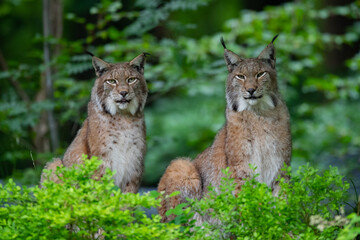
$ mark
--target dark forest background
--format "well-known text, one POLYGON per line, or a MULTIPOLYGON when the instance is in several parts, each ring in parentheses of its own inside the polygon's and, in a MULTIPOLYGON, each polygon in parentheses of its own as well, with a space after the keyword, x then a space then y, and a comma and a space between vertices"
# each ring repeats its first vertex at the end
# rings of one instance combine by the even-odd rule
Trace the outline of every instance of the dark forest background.
POLYGON ((260 0, 146 0, 126 1, 94 0, 80 1, 58 0, 2 0, 0 7, 0 179, 11 177, 24 184, 36 184, 45 163, 55 157, 61 157, 76 134, 87 114, 86 107, 95 76, 87 50, 109 62, 128 61, 142 52, 151 53, 144 70, 150 92, 146 108, 147 138, 148 151, 145 164, 146 168, 143 185, 156 186, 161 175, 171 160, 179 156, 194 157, 210 145, 215 135, 224 123, 226 67, 223 58, 223 50, 219 40, 223 35, 229 49, 245 57, 256 57, 276 34, 280 34, 276 42, 278 79, 281 91, 291 113, 293 145, 292 169, 307 163, 323 170, 330 165, 338 166, 342 174, 359 184, 360 164, 360 5, 359 1, 335 0, 270 1, 260 0))

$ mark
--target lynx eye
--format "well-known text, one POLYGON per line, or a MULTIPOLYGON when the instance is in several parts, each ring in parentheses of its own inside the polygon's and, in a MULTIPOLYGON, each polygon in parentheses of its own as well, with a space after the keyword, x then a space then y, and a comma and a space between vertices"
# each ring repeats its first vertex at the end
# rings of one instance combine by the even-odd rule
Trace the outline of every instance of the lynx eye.
POLYGON ((107 83, 111 85, 114 85, 118 82, 114 79, 108 79, 110 80, 106 80, 106 84, 107 83))
POLYGON ((129 84, 132 84, 136 82, 137 80, 137 78, 128 78, 127 81, 129 84))
POLYGON ((245 76, 241 74, 237 75, 235 77, 240 80, 245 80, 245 76))
POLYGON ((266 72, 261 72, 257 74, 256 77, 256 78, 260 78, 264 76, 265 76, 266 72))

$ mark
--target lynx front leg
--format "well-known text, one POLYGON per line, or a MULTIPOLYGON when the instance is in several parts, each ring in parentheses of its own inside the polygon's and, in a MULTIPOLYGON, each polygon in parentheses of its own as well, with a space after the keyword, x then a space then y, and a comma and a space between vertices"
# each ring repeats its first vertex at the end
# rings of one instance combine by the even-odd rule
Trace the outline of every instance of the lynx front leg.
POLYGON ((159 213, 162 217, 162 221, 165 222, 172 220, 175 216, 166 216, 165 214, 168 210, 173 208, 181 203, 186 202, 186 198, 195 198, 199 199, 202 194, 202 188, 201 179, 199 174, 193 163, 188 160, 190 159, 178 159, 173 161, 166 170, 159 183, 158 190, 159 192, 163 192, 167 195, 169 195, 175 191, 180 191, 180 194, 173 197, 162 200, 161 205, 158 210, 159 213))
POLYGON ((124 192, 137 193, 139 189, 141 181, 141 176, 137 176, 139 177, 134 178, 129 182, 125 185, 125 187, 124 192))
POLYGON ((100 180, 102 178, 106 171, 106 166, 103 164, 101 164, 97 170, 95 172, 92 177, 97 180, 100 180))
POLYGON ((242 186, 245 182, 245 179, 249 178, 249 176, 250 176, 248 171, 246 171, 240 167, 238 166, 230 166, 230 170, 232 174, 231 175, 231 176, 229 177, 234 178, 236 185, 235 192, 233 193, 237 195, 238 192, 241 191, 242 186))
POLYGON ((276 176, 276 177, 273 182, 271 188, 272 188, 272 192, 273 196, 278 196, 279 192, 281 188, 280 186, 280 182, 276 179, 280 176, 280 177, 285 179, 286 182, 289 182, 290 180, 290 176, 285 173, 287 172, 285 172, 280 169, 279 168, 279 172, 276 176))

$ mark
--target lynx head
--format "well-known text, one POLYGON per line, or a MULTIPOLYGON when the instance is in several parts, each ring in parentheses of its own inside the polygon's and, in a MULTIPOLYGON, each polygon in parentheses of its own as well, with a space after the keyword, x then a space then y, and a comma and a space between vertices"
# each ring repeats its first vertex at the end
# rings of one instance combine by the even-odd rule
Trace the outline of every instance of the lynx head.
POLYGON ((114 64, 108 63, 94 56, 93 56, 92 61, 97 77, 92 94, 92 99, 100 110, 113 116, 120 113, 129 113, 133 115, 139 112, 142 112, 146 101, 148 91, 145 79, 144 78, 144 64, 147 53, 142 53, 129 62, 119 63, 114 64))
POLYGON ((276 76, 275 64, 276 60, 275 55, 275 49, 273 43, 277 36, 277 34, 271 42, 260 54, 257 58, 251 58, 247 59, 243 58, 226 48, 224 41, 220 39, 225 51, 224 56, 227 66, 229 72, 226 87, 226 91, 227 107, 235 111, 240 112, 244 110, 252 110, 260 112, 272 109, 276 107, 276 95, 278 95, 278 90, 276 76))

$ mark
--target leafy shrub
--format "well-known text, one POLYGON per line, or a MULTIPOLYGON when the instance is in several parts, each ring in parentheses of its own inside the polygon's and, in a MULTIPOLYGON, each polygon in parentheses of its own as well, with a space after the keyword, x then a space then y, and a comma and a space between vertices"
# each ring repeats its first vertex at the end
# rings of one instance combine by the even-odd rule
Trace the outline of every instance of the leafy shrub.
POLYGON ((341 240, 347 240, 358 239, 360 235, 360 217, 358 214, 354 213, 353 213, 349 215, 348 218, 350 221, 350 222, 340 233, 338 238, 336 239, 341 240))
POLYGON ((176 218, 171 223, 161 223, 159 215, 146 216, 144 208, 158 207, 160 203, 159 194, 154 191, 143 195, 128 193, 124 194, 113 182, 111 170, 108 170, 100 182, 90 178, 102 163, 95 157, 88 159, 84 159, 85 164, 69 168, 58 168, 55 173, 62 179, 63 184, 56 184, 50 181, 44 181, 42 189, 37 186, 30 188, 17 186, 12 179, 5 185, 0 185, 0 239, 94 239, 98 238, 113 239, 226 239, 230 237, 240 239, 331 239, 350 240, 359 234, 359 215, 352 214, 345 218, 341 212, 343 208, 343 201, 346 197, 349 184, 343 181, 336 168, 331 168, 320 175, 316 169, 308 166, 301 167, 288 183, 280 179, 281 189, 277 198, 273 196, 270 188, 253 178, 248 180, 236 196, 233 193, 235 186, 234 180, 230 178, 229 169, 224 170, 225 177, 219 189, 211 188, 208 197, 200 200, 189 199, 188 203, 181 204, 166 213, 175 214, 176 218), (212 219, 198 227, 192 218, 195 213, 212 219))
POLYGON ((154 216, 150 218, 145 215, 144 208, 157 207, 159 203, 157 191, 151 192, 143 195, 128 193, 124 194, 114 184, 111 171, 107 171, 100 182, 90 178, 102 162, 93 157, 89 160, 84 158, 85 164, 67 169, 63 167, 56 170, 56 174, 63 180, 63 184, 56 184, 50 181, 43 181, 43 188, 35 187, 29 188, 25 187, 21 188, 11 180, 4 186, 0 185, 0 198, 2 207, 0 209, 0 239, 97 239, 99 230, 106 239, 175 239, 179 234, 180 225, 160 223, 160 216, 154 216), (74 229, 70 232, 69 228, 74 229))
MULTIPOLYGON (((175 222, 184 217, 189 219, 188 211, 195 212, 204 217, 211 217, 210 221, 204 223, 200 226, 194 226, 194 223, 190 223, 189 228, 194 229, 190 235, 191 239, 227 239, 231 236, 238 239, 335 239, 342 226, 349 222, 342 216, 335 216, 340 213, 347 195, 349 184, 343 181, 336 168, 331 168, 320 175, 316 169, 307 165, 300 168, 288 183, 281 179, 281 190, 278 197, 273 196, 270 188, 265 184, 257 182, 254 178, 248 180, 243 186, 241 191, 236 196, 232 193, 235 189, 234 179, 230 179, 228 169, 223 172, 227 177, 222 179, 222 184, 218 190, 211 188, 208 197, 198 201, 189 199, 189 207, 182 205, 185 209, 183 214, 178 207, 167 213, 178 215, 175 222), (327 226, 319 227, 316 221, 311 221, 317 217, 328 222, 327 226)), ((341 235, 351 236, 343 239, 351 239, 356 235, 354 225, 358 218, 353 216, 351 225, 346 226, 341 235)))

